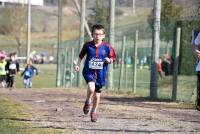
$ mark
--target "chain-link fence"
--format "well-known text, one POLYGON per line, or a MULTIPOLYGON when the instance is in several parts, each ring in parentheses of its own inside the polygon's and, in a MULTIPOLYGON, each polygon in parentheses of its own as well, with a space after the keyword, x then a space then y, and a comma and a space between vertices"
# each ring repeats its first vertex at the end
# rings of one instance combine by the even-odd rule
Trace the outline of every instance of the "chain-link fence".
MULTIPOLYGON (((152 49, 152 30, 153 26, 152 19, 154 0, 135 0, 135 5, 133 5, 133 1, 123 0, 116 0, 115 21, 115 43, 111 45, 116 49, 117 57, 113 67, 113 84, 114 86, 112 90, 126 92, 134 92, 143 96, 149 96, 151 67, 152 57, 151 59, 152 49), (136 89, 134 86, 134 79, 136 82, 136 89), (122 47, 124 44, 124 53, 122 52, 123 48, 122 47), (134 70, 134 65, 136 65, 136 70, 134 70)), ((160 30, 160 44, 159 53, 160 61, 162 61, 161 71, 158 76, 158 98, 171 99, 172 95, 174 63, 176 32, 177 27, 181 28, 180 54, 179 59, 177 94, 177 100, 189 101, 193 101, 196 91, 195 60, 192 55, 191 44, 191 40, 192 30, 199 28, 199 6, 200 4, 198 0, 184 0, 180 1, 176 0, 168 0, 162 1, 160 30)), ((57 50, 58 9, 57 2, 49 1, 45 1, 43 6, 32 6, 31 18, 31 56, 35 63, 57 63, 57 50)), ((61 57, 61 85, 76 87, 77 85, 77 73, 73 71, 73 62, 78 57, 79 45, 80 11, 78 11, 77 2, 81 7, 80 1, 73 0, 63 2, 62 19, 62 39, 61 50, 59 50, 61 57)), ((0 28, 1 32, 0 41, 1 41, 0 48, 8 52, 17 51, 19 56, 25 57, 26 53, 27 35, 27 6, 25 5, 9 3, 6 3, 0 7, 1 13, 0 20, 0 28)), ((88 0, 86 6, 86 21, 89 27, 96 23, 102 23, 105 27, 107 32, 105 41, 109 41, 109 1, 90 1, 88 0)), ((85 42, 90 40, 87 31, 85 31, 85 42)), ((83 86, 85 86, 83 78, 82 80, 83 86)))

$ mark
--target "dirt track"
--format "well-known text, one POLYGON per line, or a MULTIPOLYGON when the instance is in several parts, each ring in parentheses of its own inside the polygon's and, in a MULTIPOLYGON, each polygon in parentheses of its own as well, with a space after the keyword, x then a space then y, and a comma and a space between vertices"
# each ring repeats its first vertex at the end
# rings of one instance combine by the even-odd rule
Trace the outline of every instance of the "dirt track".
POLYGON ((32 122, 37 124, 41 127, 50 127, 63 130, 62 131, 67 134, 69 133, 76 134, 122 134, 126 133, 135 134, 157 134, 161 133, 168 134, 195 134, 200 133, 200 112, 192 109, 185 109, 169 108, 170 105, 178 105, 175 103, 159 102, 155 102, 145 101, 141 99, 135 98, 130 98, 119 96, 111 96, 104 93, 102 94, 102 98, 98 114, 98 121, 95 123, 90 122, 89 116, 83 114, 82 109, 83 104, 85 95, 85 91, 75 90, 77 89, 72 90, 53 89, 36 90, 32 89, 24 90, 26 89, 14 90, 10 93, 5 89, 0 90, 0 96, 8 96, 14 100, 32 107, 33 118, 24 120, 25 121, 32 122))

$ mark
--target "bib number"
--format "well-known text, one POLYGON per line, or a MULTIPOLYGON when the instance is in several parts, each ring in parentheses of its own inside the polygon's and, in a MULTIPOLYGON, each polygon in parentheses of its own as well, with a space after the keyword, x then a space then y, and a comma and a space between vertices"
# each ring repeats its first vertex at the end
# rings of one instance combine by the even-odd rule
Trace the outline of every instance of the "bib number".
POLYGON ((93 58, 90 62, 89 60, 89 68, 92 69, 103 69, 103 66, 104 62, 100 59, 93 58))
POLYGON ((16 64, 13 63, 9 65, 9 69, 14 70, 16 69, 16 64))
POLYGON ((26 77, 30 77, 30 72, 28 71, 26 71, 25 74, 26 77))

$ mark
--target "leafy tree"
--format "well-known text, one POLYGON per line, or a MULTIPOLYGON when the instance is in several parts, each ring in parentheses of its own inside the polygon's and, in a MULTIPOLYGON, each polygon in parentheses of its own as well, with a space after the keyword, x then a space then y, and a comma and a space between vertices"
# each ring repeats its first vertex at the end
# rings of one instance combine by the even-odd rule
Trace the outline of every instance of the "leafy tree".
POLYGON ((180 18, 182 10, 182 7, 178 6, 173 3, 173 0, 164 0, 162 4, 161 11, 161 39, 167 42, 168 42, 173 39, 173 34, 174 28, 176 21, 180 18))
MULTIPOLYGON (((168 42, 173 39, 173 35, 174 27, 176 22, 180 17, 182 11, 182 7, 178 6, 173 3, 173 0, 164 0, 162 1, 161 12, 161 25, 160 32, 161 40, 163 40, 167 42, 168 42)), ((153 9, 152 12, 149 16, 148 19, 149 24, 153 29, 153 9)))
POLYGON ((24 43, 26 28, 26 10, 23 6, 17 5, 14 6, 6 7, 2 9, 1 14, 0 12, 2 19, 1 17, 0 28, 0 34, 7 35, 12 39, 16 40, 18 53, 19 55, 21 54, 21 50, 24 43))
POLYGON ((102 1, 104 0, 96 0, 96 6, 93 8, 91 8, 92 12, 93 13, 89 16, 89 20, 88 21, 90 26, 97 23, 104 25, 106 27, 109 21, 109 13, 108 9, 109 10, 107 6, 106 8, 106 4, 105 6, 102 1))

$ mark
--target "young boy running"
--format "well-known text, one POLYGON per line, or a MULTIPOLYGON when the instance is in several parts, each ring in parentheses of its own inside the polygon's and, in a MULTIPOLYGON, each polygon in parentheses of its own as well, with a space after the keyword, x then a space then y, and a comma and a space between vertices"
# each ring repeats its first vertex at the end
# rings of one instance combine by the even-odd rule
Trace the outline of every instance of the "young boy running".
POLYGON ((100 101, 101 88, 106 85, 106 81, 108 64, 110 64, 115 61, 116 57, 115 50, 108 43, 103 41, 105 37, 105 30, 103 26, 97 24, 92 27, 92 31, 93 41, 85 43, 79 55, 79 58, 77 63, 75 66, 75 70, 78 71, 80 70, 80 65, 81 61, 86 54, 86 58, 82 74, 88 86, 87 95, 87 96, 83 110, 84 114, 88 114, 90 110, 91 103, 93 103, 90 115, 92 123, 97 121, 97 114, 96 116, 98 106, 100 101))
POLYGON ((38 69, 32 65, 32 61, 29 61, 26 66, 24 70, 21 75, 22 76, 24 77, 24 87, 27 88, 31 88, 32 86, 32 79, 34 75, 38 76, 38 69))

